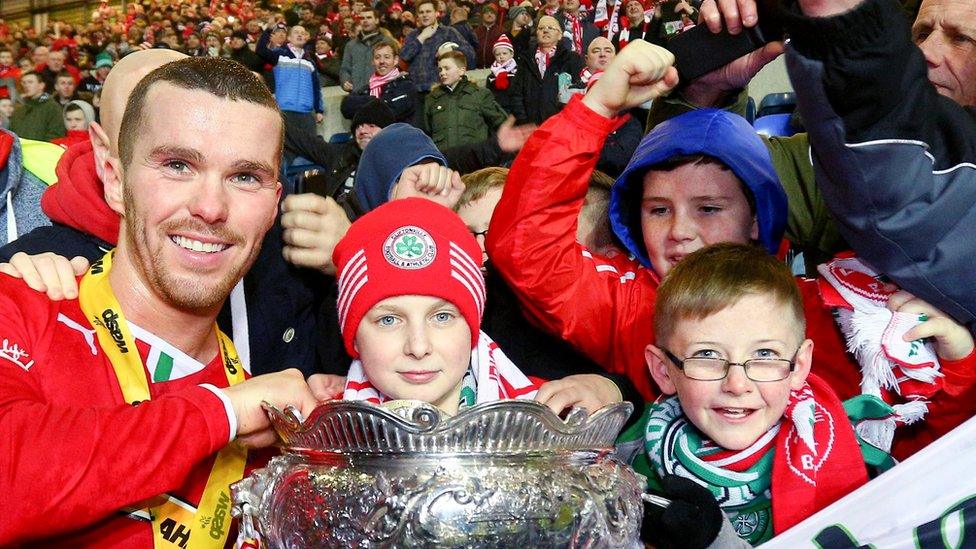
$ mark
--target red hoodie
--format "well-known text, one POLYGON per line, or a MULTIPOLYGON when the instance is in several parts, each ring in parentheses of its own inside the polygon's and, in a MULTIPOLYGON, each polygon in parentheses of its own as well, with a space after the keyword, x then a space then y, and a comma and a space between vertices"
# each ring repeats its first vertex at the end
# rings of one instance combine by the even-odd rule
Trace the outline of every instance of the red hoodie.
POLYGON ((67 130, 65 137, 55 139, 51 141, 53 143, 67 149, 76 144, 83 142, 90 141, 90 136, 87 130, 67 130))
POLYGON ((92 143, 88 140, 69 147, 61 157, 56 167, 57 183, 49 187, 44 193, 41 200, 42 210, 51 220, 74 228, 114 245, 118 240, 120 216, 107 205, 104 198, 103 185, 95 169, 95 160, 92 143))

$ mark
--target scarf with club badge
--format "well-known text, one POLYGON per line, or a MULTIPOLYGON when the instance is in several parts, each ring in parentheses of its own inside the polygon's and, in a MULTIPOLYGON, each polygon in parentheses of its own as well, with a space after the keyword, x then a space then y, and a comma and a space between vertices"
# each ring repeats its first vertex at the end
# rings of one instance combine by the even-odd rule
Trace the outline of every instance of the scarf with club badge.
POLYGON ((660 398, 650 406, 645 434, 645 449, 653 471, 660 478, 669 474, 676 474, 699 483, 712 491, 722 510, 740 537, 755 546, 784 531, 867 482, 867 473, 857 441, 841 403, 825 382, 810 374, 801 390, 792 391, 782 420, 747 448, 737 451, 726 450, 712 442, 686 418, 677 397, 660 398))
MULTIPOLYGON (((477 345, 472 351, 470 365, 463 378, 459 406, 459 411, 481 403, 507 399, 531 399, 536 396, 538 387, 518 369, 487 334, 480 332, 477 345)), ((364 400, 377 405, 393 399, 379 391, 367 378, 361 362, 358 358, 351 363, 342 399, 348 400, 364 400)))
POLYGON ((860 422, 855 428, 859 437, 885 452, 890 451, 896 426, 909 425, 924 418, 928 410, 928 401, 943 385, 939 361, 931 344, 921 340, 905 342, 902 335, 927 319, 917 314, 891 311, 886 307, 888 299, 893 292, 885 290, 876 273, 854 256, 846 254, 817 267, 821 277, 818 281, 821 296, 826 305, 833 308, 838 325, 845 338, 848 352, 852 353, 860 365, 862 374, 861 393, 877 397, 892 405, 893 413, 885 417, 860 422))

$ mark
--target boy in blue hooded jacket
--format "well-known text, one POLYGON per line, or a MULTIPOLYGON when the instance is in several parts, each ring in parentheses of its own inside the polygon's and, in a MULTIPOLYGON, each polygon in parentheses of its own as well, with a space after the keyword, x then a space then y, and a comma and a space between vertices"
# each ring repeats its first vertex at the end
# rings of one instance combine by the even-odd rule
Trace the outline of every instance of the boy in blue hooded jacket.
POLYGON ((659 395, 647 374, 643 348, 654 340, 652 318, 658 283, 674 264, 695 250, 717 242, 757 243, 771 253, 777 252, 787 220, 786 196, 777 179, 766 147, 744 119, 720 110, 699 110, 668 120, 645 137, 611 191, 610 214, 612 229, 632 258, 596 256, 575 241, 577 218, 605 137, 627 120, 617 114, 668 91, 677 81, 669 52, 638 40, 621 52, 598 83, 582 98, 576 98, 558 115, 539 128, 526 143, 515 162, 489 228, 486 246, 499 271, 518 295, 528 314, 545 329, 561 336, 611 372, 627 374, 648 401, 659 395))

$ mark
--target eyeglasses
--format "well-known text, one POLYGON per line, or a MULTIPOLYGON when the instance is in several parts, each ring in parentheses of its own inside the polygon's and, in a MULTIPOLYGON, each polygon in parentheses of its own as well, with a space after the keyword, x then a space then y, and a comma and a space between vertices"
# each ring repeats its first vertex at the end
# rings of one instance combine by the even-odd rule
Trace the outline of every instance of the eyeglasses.
POLYGON ((540 26, 539 25, 538 30, 545 31, 552 31, 557 32, 561 31, 561 29, 557 27, 549 26, 540 26))
POLYGON ((484 230, 479 232, 475 231, 470 231, 473 236, 477 239, 479 236, 485 238, 486 240, 488 232, 488 228, 484 230))
POLYGON ((770 359, 764 358, 750 359, 740 363, 731 362, 726 359, 716 358, 690 357, 682 360, 666 349, 662 349, 668 359, 690 379, 704 381, 714 381, 721 380, 726 378, 732 366, 742 366, 747 378, 756 382, 772 382, 786 379, 795 370, 795 362, 798 348, 791 359, 770 359))

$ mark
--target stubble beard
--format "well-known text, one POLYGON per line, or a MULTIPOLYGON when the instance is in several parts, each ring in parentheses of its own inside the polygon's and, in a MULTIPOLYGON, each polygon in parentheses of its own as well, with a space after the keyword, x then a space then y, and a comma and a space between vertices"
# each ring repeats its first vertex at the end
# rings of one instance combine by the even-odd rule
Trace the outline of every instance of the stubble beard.
MULTIPOLYGON (((149 246, 144 219, 128 190, 128 186, 124 186, 125 211, 132 214, 125 216, 126 244, 132 256, 134 265, 142 270, 140 278, 146 282, 152 292, 177 308, 189 311, 207 311, 221 306, 233 288, 249 269, 259 253, 262 242, 257 241, 245 261, 229 268, 214 281, 214 275, 201 273, 195 276, 179 276, 172 273, 163 256, 165 241, 169 239, 168 233, 177 228, 200 227, 201 223, 190 221, 170 221, 158 226, 159 249, 151 250, 149 246)), ((202 231, 219 235, 234 246, 243 246, 243 238, 220 229, 207 228, 202 231)))

